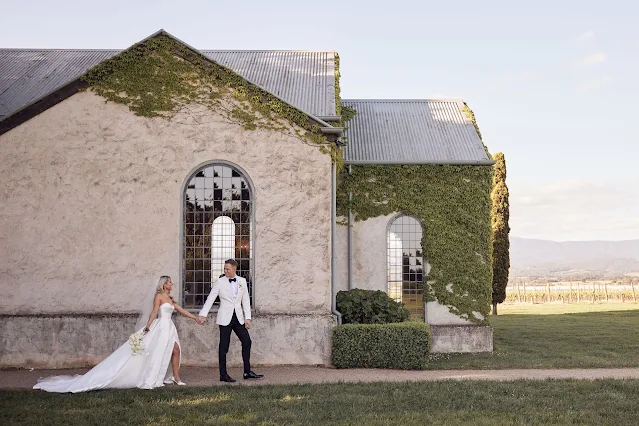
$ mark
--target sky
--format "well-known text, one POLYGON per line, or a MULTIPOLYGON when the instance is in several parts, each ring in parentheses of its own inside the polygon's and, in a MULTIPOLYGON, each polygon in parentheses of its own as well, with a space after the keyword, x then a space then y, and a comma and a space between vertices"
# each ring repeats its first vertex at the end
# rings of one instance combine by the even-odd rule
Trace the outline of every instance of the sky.
POLYGON ((492 153, 502 151, 506 157, 511 206, 511 236, 561 241, 639 239, 639 172, 636 164, 639 157, 639 112, 634 102, 639 96, 639 2, 623 1, 562 0, 529 2, 458 0, 454 2, 436 1, 325 0, 317 2, 269 0, 219 1, 122 1, 96 2, 77 1, 3 0, 3 23, 0 27, 0 47, 43 48, 125 48, 162 28, 198 49, 272 49, 335 50, 340 54, 342 98, 463 98, 475 113, 485 143, 492 153))

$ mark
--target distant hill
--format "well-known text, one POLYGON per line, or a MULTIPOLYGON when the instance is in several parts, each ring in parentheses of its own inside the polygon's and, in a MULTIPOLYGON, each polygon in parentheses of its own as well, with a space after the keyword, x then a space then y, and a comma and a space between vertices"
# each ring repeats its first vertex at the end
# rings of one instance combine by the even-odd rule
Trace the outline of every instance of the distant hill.
POLYGON ((617 241, 589 241, 557 242, 544 240, 510 237, 511 247, 511 277, 558 277, 570 275, 587 274, 599 277, 612 277, 626 275, 639 275, 639 240, 617 241))

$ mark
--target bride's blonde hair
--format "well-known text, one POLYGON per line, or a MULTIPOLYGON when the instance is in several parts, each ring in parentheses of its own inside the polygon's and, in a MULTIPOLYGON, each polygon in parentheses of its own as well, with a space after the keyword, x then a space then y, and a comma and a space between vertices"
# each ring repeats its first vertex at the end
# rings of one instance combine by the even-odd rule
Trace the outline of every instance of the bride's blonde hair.
POLYGON ((165 292, 164 291, 164 286, 168 281, 170 278, 170 276, 161 276, 158 280, 158 284, 156 290, 157 294, 165 292))

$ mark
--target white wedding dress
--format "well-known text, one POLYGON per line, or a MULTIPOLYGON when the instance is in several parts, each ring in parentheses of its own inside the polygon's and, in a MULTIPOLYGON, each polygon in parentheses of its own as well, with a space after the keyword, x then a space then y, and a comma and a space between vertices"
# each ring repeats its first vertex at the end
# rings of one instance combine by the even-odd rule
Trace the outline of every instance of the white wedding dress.
POLYGON ((144 336, 143 341, 147 355, 133 355, 128 341, 84 375, 66 376, 55 376, 41 379, 33 388, 51 392, 67 392, 76 393, 99 389, 116 388, 132 388, 151 389, 163 386, 164 379, 171 376, 168 372, 170 365, 171 353, 176 342, 181 349, 176 328, 171 318, 174 308, 171 303, 164 303, 160 306, 158 318, 152 322, 149 332, 144 336))

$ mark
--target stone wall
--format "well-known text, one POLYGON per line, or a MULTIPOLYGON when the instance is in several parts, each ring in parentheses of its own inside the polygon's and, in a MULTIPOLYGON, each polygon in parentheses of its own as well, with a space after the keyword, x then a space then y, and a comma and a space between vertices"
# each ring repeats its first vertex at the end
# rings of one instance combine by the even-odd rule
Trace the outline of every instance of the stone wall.
POLYGON ((466 325, 430 325, 432 335, 430 351, 434 353, 468 353, 489 352, 493 352, 493 330, 491 326, 466 325))
POLYGON ((329 156, 296 138, 274 131, 260 130, 248 131, 205 108, 190 107, 172 120, 138 117, 121 105, 110 103, 88 91, 73 96, 0 137, 0 288, 3 298, 0 314, 25 314, 124 313, 136 311, 147 288, 160 274, 172 275, 179 294, 179 268, 181 256, 181 188, 189 173, 201 164, 214 160, 228 161, 242 168, 254 185, 254 268, 255 310, 263 314, 306 313, 323 315, 330 312, 330 248, 331 162, 329 156))
MULTIPOLYGON (((23 368, 71 368, 96 365, 118 347, 127 341, 135 326, 136 316, 123 314, 99 314, 91 315, 0 315, 0 368, 14 367, 23 368)), ((257 365, 330 365, 331 331, 336 322, 332 315, 256 315, 253 320, 250 332, 252 340, 252 364, 257 365)), ((201 327, 192 320, 179 316, 175 319, 182 350, 182 364, 193 366, 218 366, 219 327, 215 323, 215 316, 210 314, 208 322, 201 327)), ((228 360, 229 366, 242 366, 241 347, 238 339, 232 335, 228 360)))

